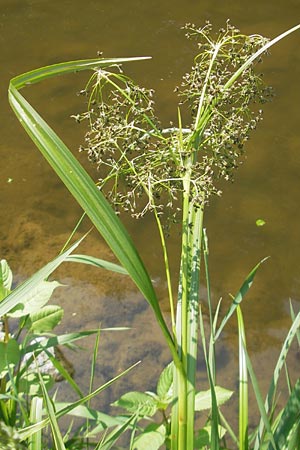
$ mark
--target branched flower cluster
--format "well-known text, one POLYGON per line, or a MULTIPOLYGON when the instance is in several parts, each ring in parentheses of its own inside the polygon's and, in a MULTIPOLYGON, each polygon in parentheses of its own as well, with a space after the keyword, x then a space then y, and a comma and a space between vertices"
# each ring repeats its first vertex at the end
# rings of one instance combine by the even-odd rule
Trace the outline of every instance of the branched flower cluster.
MULTIPOLYGON (((201 125, 199 144, 203 158, 202 170, 210 172, 214 179, 233 180, 233 173, 239 164, 239 157, 243 154, 244 144, 249 138, 250 132, 256 129, 257 124, 262 118, 262 111, 259 105, 264 104, 272 98, 273 94, 272 88, 264 84, 262 74, 255 73, 255 66, 263 60, 259 57, 245 70, 241 74, 236 81, 228 85, 229 80, 240 67, 265 44, 269 41, 258 35, 247 36, 241 34, 239 30, 232 26, 228 21, 225 28, 219 30, 216 41, 211 41, 212 27, 208 22, 204 28, 198 28, 190 24, 185 25, 187 39, 197 39, 200 52, 195 59, 191 72, 185 74, 181 85, 178 90, 183 99, 183 104, 188 104, 193 120, 191 127, 195 129, 198 125, 199 103, 199 96, 205 89, 205 93, 201 107, 201 114, 207 118, 201 125), (211 66, 213 55, 215 57, 211 66)), ((212 193, 218 193, 217 189, 212 186, 212 193)))
POLYGON ((196 206, 204 205, 212 194, 220 194, 218 179, 232 180, 234 171, 238 166, 250 133, 262 118, 261 104, 269 100, 272 95, 272 90, 264 85, 261 74, 255 73, 255 67, 261 59, 257 58, 244 70, 237 72, 267 41, 259 35, 244 36, 228 22, 226 28, 219 30, 214 40, 211 24, 207 23, 202 29, 190 24, 185 26, 186 34, 189 39, 196 39, 199 49, 191 71, 185 74, 180 87, 174 89, 179 94, 181 111, 187 106, 190 118, 190 124, 163 129, 154 112, 153 91, 138 86, 118 69, 96 71, 84 92, 89 97, 88 112, 74 117, 79 121, 88 120, 89 127, 82 150, 87 151, 89 159, 98 166, 100 175, 99 186, 117 209, 123 208, 137 218, 154 208, 159 213, 169 208, 168 217, 176 217, 177 210, 173 204, 183 193, 183 180, 188 170, 191 183, 191 196, 196 206))

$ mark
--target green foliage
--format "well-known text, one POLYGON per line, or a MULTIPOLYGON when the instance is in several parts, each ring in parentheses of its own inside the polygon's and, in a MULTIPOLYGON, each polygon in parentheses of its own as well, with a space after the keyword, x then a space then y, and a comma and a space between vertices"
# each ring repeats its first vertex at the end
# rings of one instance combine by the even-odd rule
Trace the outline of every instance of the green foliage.
POLYGON ((141 416, 147 416, 151 417, 156 413, 157 409, 157 404, 152 396, 148 394, 139 392, 128 392, 121 396, 120 399, 113 403, 114 406, 118 406, 124 408, 129 412, 136 413, 141 416))
POLYGON ((0 263, 0 301, 1 301, 10 293, 12 284, 12 273, 10 268, 6 260, 1 260, 0 263))
POLYGON ((20 441, 20 438, 18 433, 16 429, 5 424, 4 422, 0 421, 0 434, 1 450, 25 450, 25 448, 20 441))
MULTIPOLYGON (((58 345, 70 345, 78 339, 89 336, 98 330, 55 336, 52 331, 60 322, 63 316, 63 309, 55 305, 47 305, 54 290, 61 285, 55 281, 47 281, 41 278, 47 277, 70 253, 78 244, 77 242, 68 250, 31 277, 21 285, 11 291, 13 277, 9 266, 5 260, 1 260, 1 268, 0 291, 2 293, 1 304, 5 304, 5 313, 2 318, 3 329, 0 335, 0 421, 1 449, 20 449, 25 448, 21 442, 27 440, 29 450, 39 450, 43 449, 42 430, 49 421, 51 427, 55 448, 65 449, 64 440, 59 430, 56 416, 60 418, 60 412, 55 412, 56 407, 50 398, 48 392, 54 384, 55 380, 65 378, 73 389, 80 395, 82 403, 89 400, 82 395, 80 390, 60 361, 62 353, 58 345), (43 402, 49 417, 48 421, 44 419, 43 402), (13 334, 8 325, 14 319, 13 334), (51 337, 46 336, 51 331, 51 337), (18 433, 15 428, 18 427, 18 433)), ((69 413, 81 403, 66 405, 61 409, 63 415, 69 413)), ((124 426, 124 422, 116 419, 108 421, 107 427, 118 425, 124 426)), ((96 395, 112 383, 112 381, 90 393, 90 398, 96 395)), ((80 260, 89 261, 85 255, 76 255, 80 260)), ((98 416, 98 421, 103 424, 103 417, 98 416)), ((115 266, 108 266, 113 271, 115 266)), ((92 263, 97 264, 96 258, 92 263)))
MULTIPOLYGON (((217 449, 225 448, 227 434, 242 449, 249 449, 247 370, 250 376, 261 415, 261 421, 251 440, 255 450, 299 446, 299 422, 298 381, 279 417, 274 420, 274 409, 279 375, 285 363, 288 351, 299 326, 300 312, 294 319, 275 368, 267 398, 263 401, 247 351, 243 320, 240 305, 251 286, 262 260, 245 279, 217 329, 220 304, 213 308, 210 293, 207 235, 203 232, 204 211, 211 195, 220 195, 219 179, 232 180, 250 133, 261 119, 261 113, 258 104, 267 101, 271 94, 254 67, 270 47, 291 33, 299 29, 298 25, 270 41, 258 35, 246 36, 227 22, 226 27, 214 34, 208 22, 202 29, 190 24, 185 27, 188 39, 197 39, 198 50, 191 71, 185 74, 179 89, 178 124, 164 129, 154 113, 153 91, 142 88, 123 74, 121 63, 135 59, 104 59, 68 62, 43 68, 12 78, 9 88, 9 101, 21 124, 108 244, 122 266, 78 255, 73 258, 69 256, 73 248, 58 257, 14 292, 10 293, 11 283, 8 266, 2 263, 0 275, 2 282, 0 312, 6 322, 10 314, 18 317, 29 333, 47 331, 61 319, 59 310, 45 309, 50 293, 59 285, 44 281, 54 268, 66 259, 90 264, 129 275, 150 305, 170 350, 173 362, 162 372, 157 385, 157 392, 128 392, 113 404, 131 413, 123 422, 119 417, 112 431, 104 430, 99 415, 95 415, 95 426, 90 435, 103 431, 94 449, 110 449, 126 430, 131 429, 130 449, 158 449, 163 445, 172 450, 217 449), (87 120, 86 149, 89 157, 100 169, 99 188, 62 141, 19 92, 21 88, 59 74, 92 68, 93 74, 84 91, 87 97, 87 113, 75 116, 77 121, 87 120), (122 207, 137 218, 149 211, 153 213, 157 224, 163 251, 171 314, 171 329, 165 320, 151 279, 129 235, 107 199, 111 202, 117 211, 122 207), (238 315, 239 327, 240 395, 240 435, 238 439, 223 415, 221 406, 232 394, 218 386, 215 347, 222 331, 235 311, 238 315), (168 220, 180 220, 182 224, 181 261, 176 315, 164 228, 161 215, 164 211, 168 220), (200 266, 203 247, 211 327, 207 336, 199 302, 200 266), (199 328, 207 371, 209 392, 196 392, 196 379, 199 328), (204 411, 207 421, 200 431, 195 433, 195 415, 204 411), (158 425, 151 422, 156 414, 163 417, 158 425)), ((42 374, 38 376, 49 416, 38 423, 32 416, 33 425, 23 408, 23 421, 27 426, 20 431, 21 439, 27 439, 50 423, 55 449, 67 448, 57 424, 58 418, 75 410, 117 380, 119 376, 79 400, 56 411, 49 397, 42 374)), ((52 338, 41 341, 33 339, 21 346, 21 352, 30 355, 31 347, 38 351, 45 350, 48 356, 52 338)), ((16 344, 12 342, 6 327, 4 335, 3 355, 9 363, 17 359, 16 344)), ((8 402, 1 399, 0 418, 9 424, 14 416, 8 402)), ((10 399, 14 401, 16 381, 8 363, 6 367, 10 399)), ((90 407, 79 410, 84 417, 92 414, 90 407)), ((29 369, 35 358, 30 356, 25 365, 29 369)), ((57 342, 65 341, 63 337, 58 337, 57 342)), ((78 394, 80 388, 73 386, 78 394)))
POLYGON ((55 281, 50 282, 48 281, 42 281, 24 297, 22 303, 16 305, 7 315, 9 317, 19 318, 41 311, 43 307, 47 304, 55 288, 61 285, 55 281))
MULTIPOLYGON (((208 391, 201 391, 196 394, 195 399, 195 411, 197 411, 210 410, 211 408, 212 403, 211 398, 211 390, 206 390, 208 391)), ((219 386, 215 386, 215 393, 218 407, 219 406, 221 406, 231 398, 233 394, 233 391, 228 390, 219 386)))
POLYGON ((165 441, 166 437, 166 431, 164 425, 155 424, 151 424, 147 427, 146 427, 142 434, 139 435, 135 440, 132 449, 135 450, 157 450, 161 448, 165 441))
POLYGON ((162 372, 159 378, 157 385, 157 396, 161 405, 160 408, 163 408, 163 405, 168 405, 172 399, 173 397, 173 375, 174 367, 173 363, 170 363, 162 372))
POLYGON ((41 310, 30 313, 29 317, 26 323, 26 327, 33 333, 39 333, 37 334, 44 333, 50 331, 56 327, 61 321, 63 317, 63 310, 61 307, 54 305, 45 305, 41 310))

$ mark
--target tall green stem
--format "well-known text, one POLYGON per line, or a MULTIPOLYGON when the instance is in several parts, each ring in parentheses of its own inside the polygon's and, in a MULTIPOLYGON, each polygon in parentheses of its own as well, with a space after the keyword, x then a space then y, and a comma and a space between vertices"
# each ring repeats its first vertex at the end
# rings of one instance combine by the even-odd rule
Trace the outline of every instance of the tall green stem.
POLYGON ((195 390, 197 363, 198 338, 199 320, 199 297, 200 275, 201 247, 203 223, 203 208, 195 208, 194 205, 190 205, 190 227, 191 227, 189 243, 190 249, 190 276, 188 306, 187 329, 188 338, 187 345, 187 357, 188 357, 187 372, 187 448, 194 449, 193 440, 194 442, 194 422, 195 400, 195 390))
POLYGON ((180 314, 177 314, 177 332, 179 348, 179 353, 182 364, 183 373, 177 373, 177 387, 178 409, 178 450, 186 450, 187 416, 187 381, 186 377, 187 373, 187 322, 188 300, 189 268, 190 261, 188 255, 189 231, 189 208, 190 186, 190 171, 187 166, 186 174, 183 181, 183 186, 184 190, 183 195, 183 217, 182 221, 183 225, 182 236, 181 267, 181 276, 178 301, 180 310, 180 314))
POLYGON ((174 407, 178 422, 178 447, 172 446, 172 450, 176 449, 181 450, 193 450, 194 430, 195 375, 196 371, 198 322, 199 318, 198 303, 200 266, 201 243, 203 219, 203 208, 196 208, 192 198, 192 193, 190 177, 191 175, 191 159, 187 159, 185 167, 186 171, 183 181, 183 214, 182 221, 183 225, 182 234, 181 270, 178 299, 177 322, 177 331, 179 350, 179 354, 182 364, 182 372, 176 371, 176 396, 178 400, 177 411, 174 407))

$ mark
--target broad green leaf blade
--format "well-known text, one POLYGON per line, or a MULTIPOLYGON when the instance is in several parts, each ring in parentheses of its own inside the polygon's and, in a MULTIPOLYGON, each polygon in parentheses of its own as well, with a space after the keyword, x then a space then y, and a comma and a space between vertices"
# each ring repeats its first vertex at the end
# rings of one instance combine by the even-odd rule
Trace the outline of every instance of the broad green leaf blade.
POLYGON ((22 302, 17 304, 8 314, 11 317, 16 318, 24 316, 30 314, 38 312, 43 308, 49 300, 53 292, 58 286, 62 286, 61 284, 55 281, 47 281, 43 280, 29 291, 27 295, 22 298, 22 302))
POLYGON ((33 333, 41 333, 48 332, 55 328, 61 321, 64 313, 64 311, 60 306, 54 305, 47 305, 39 311, 30 314, 29 318, 26 323, 26 327, 33 333))
MULTIPOLYGON (((197 411, 210 410, 212 406, 211 397, 211 390, 209 389, 210 390, 202 391, 198 392, 195 397, 195 411, 197 411)), ((215 386, 215 392, 217 404, 219 407, 230 399, 233 393, 233 391, 228 390, 219 386, 215 386)))
MULTIPOLYGON (((100 424, 101 428, 98 429, 98 433, 99 432, 104 429, 124 424, 125 421, 124 417, 117 417, 119 416, 114 417, 83 405, 81 405, 69 411, 69 415, 91 421, 95 421, 95 422, 100 424)), ((55 406, 57 414, 61 410, 69 407, 73 404, 65 402, 55 402, 55 406)), ((89 436, 92 436, 91 432, 89 432, 89 436)))
POLYGON ((215 335, 215 341, 217 340, 221 333, 224 327, 236 309, 238 304, 240 304, 243 299, 248 291, 251 287, 255 276, 257 271, 261 265, 261 264, 265 262, 268 258, 265 258, 259 262, 252 270, 248 275, 242 285, 235 297, 228 311, 222 321, 218 330, 215 335))
POLYGON ((127 270, 130 276, 151 306, 154 312, 174 358, 178 358, 175 347, 171 336, 162 314, 151 280, 137 251, 127 231, 103 195, 97 188, 94 182, 62 141, 39 115, 14 87, 12 82, 9 89, 9 101, 15 113, 28 134, 39 149, 45 158, 86 213, 118 259, 123 267, 127 270))
POLYGON ((11 289, 13 276, 10 268, 6 260, 2 259, 1 261, 0 259, 0 301, 1 301, 8 295, 9 295, 11 289))
POLYGON ((86 255, 77 255, 73 254, 75 255, 70 255, 66 260, 67 262, 71 262, 82 263, 105 269, 111 271, 126 275, 128 275, 128 271, 119 265, 110 262, 105 260, 86 255))
MULTIPOLYGON (((19 394, 23 393, 23 395, 30 396, 42 396, 42 390, 39 376, 36 370, 34 360, 32 363, 32 369, 36 373, 30 372, 31 373, 26 372, 22 375, 19 381, 18 386, 18 392, 19 394)), ((41 374, 42 379, 45 386, 48 391, 53 388, 54 384, 54 380, 52 374, 47 374, 43 373, 45 374, 41 374)))
POLYGON ((136 413, 140 416, 147 416, 151 417, 156 413, 157 409, 157 403, 153 397, 145 393, 133 391, 131 392, 127 392, 111 405, 126 409, 127 411, 136 413))
POLYGON ((162 372, 159 378, 157 385, 157 394, 159 398, 160 401, 169 401, 172 399, 173 389, 173 377, 174 365, 172 362, 166 366, 162 372))
POLYGON ((166 434, 166 430, 164 424, 158 425, 160 424, 150 424, 141 434, 134 439, 133 450, 157 450, 161 448, 165 441, 166 434))
MULTIPOLYGON (((207 424, 204 428, 200 429, 198 433, 195 438, 195 449, 204 449, 209 448, 209 447, 211 440, 211 426, 207 424)), ((218 432, 221 440, 225 435, 227 430, 219 424, 219 428, 218 432)))
POLYGON ((12 364, 12 365, 16 366, 19 362, 20 356, 20 351, 19 346, 16 340, 12 338, 7 342, 0 342, 0 373, 5 370, 8 370, 8 366, 12 364))
POLYGON ((0 317, 6 314, 18 304, 21 304, 24 297, 27 297, 31 292, 39 283, 47 278, 66 258, 80 243, 84 237, 78 241, 73 244, 69 249, 57 257, 37 272, 31 277, 26 281, 19 286, 0 303, 0 317))

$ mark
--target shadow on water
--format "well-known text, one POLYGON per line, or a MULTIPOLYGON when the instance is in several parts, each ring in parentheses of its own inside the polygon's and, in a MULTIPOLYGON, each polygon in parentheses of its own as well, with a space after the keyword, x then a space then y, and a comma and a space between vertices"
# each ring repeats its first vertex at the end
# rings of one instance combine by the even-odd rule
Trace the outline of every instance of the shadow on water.
MULTIPOLYGON (((176 102, 173 91, 181 76, 189 68, 193 55, 179 28, 186 22, 202 23, 208 19, 220 27, 228 17, 246 33, 259 33, 272 37, 293 25, 300 12, 300 3, 294 0, 238 2, 231 1, 221 5, 216 1, 172 1, 152 1, 130 0, 126 2, 86 1, 73 0, 44 2, 36 0, 2 0, 0 8, 1 78, 1 154, 0 179, 2 220, 0 226, 0 257, 8 260, 18 280, 22 280, 58 253, 81 213, 78 207, 19 126, 5 99, 9 78, 36 67, 70 59, 94 57, 99 49, 108 57, 118 56, 151 55, 154 60, 128 65, 128 72, 143 84, 156 88, 159 115, 164 121, 176 119, 176 102)), ((264 391, 280 347, 280 343, 289 326, 288 299, 292 298, 298 310, 300 295, 300 257, 298 192, 300 163, 299 96, 298 82, 300 73, 299 38, 299 34, 290 37, 273 50, 264 67, 265 77, 278 93, 272 104, 266 107, 264 121, 247 146, 247 161, 239 170, 235 184, 224 186, 223 198, 212 201, 206 216, 206 225, 210 239, 211 277, 215 302, 222 295, 226 306, 229 294, 236 291, 251 268, 264 256, 271 256, 258 275, 244 307, 249 347, 264 391), (265 227, 256 227, 255 222, 259 217, 266 221, 265 227)), ((153 390, 159 371, 169 359, 169 354, 145 302, 124 277, 69 264, 59 269, 55 277, 69 286, 58 290, 52 301, 63 304, 65 317, 60 329, 66 331, 96 327, 129 326, 129 331, 102 333, 96 381, 98 385, 140 358, 143 362, 132 375, 100 398, 101 407, 105 407, 128 388, 153 390)), ((88 78, 82 74, 49 81, 28 89, 25 94, 75 153, 83 139, 84 128, 75 125, 69 116, 83 110, 82 99, 76 95, 88 78)), ((157 238, 151 220, 139 222, 128 221, 129 227, 163 298, 166 294, 163 273, 160 268, 161 254, 156 248, 157 238)), ((234 388, 237 377, 237 329, 233 318, 230 329, 225 330, 219 353, 223 384, 234 388)), ((88 385, 88 367, 94 342, 88 340, 85 352, 70 356, 74 361, 77 379, 88 385)), ((83 245, 81 251, 103 258, 113 258, 100 238, 93 232, 83 245)), ((175 230, 170 237, 173 271, 177 271, 178 234, 175 230)), ((97 173, 78 155, 96 180, 97 173)), ((200 360, 200 381, 204 382, 205 374, 200 360)), ((293 370, 299 368, 299 359, 292 360, 293 370)))

